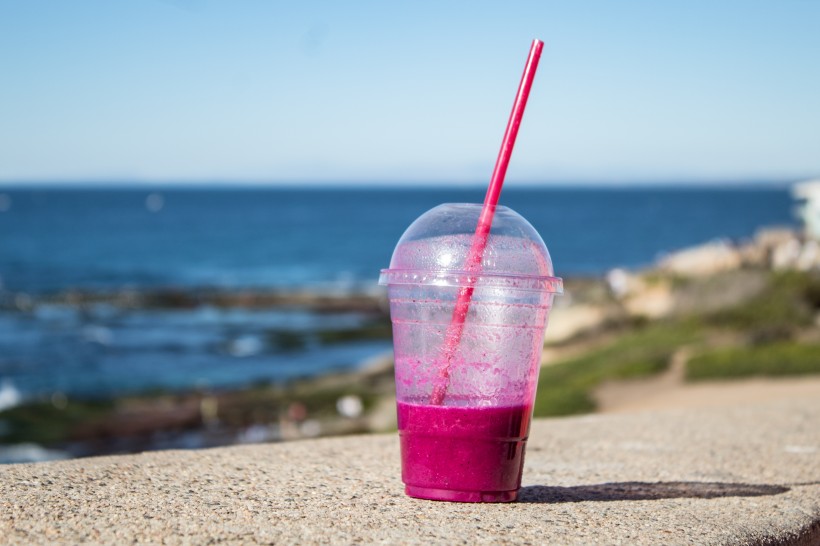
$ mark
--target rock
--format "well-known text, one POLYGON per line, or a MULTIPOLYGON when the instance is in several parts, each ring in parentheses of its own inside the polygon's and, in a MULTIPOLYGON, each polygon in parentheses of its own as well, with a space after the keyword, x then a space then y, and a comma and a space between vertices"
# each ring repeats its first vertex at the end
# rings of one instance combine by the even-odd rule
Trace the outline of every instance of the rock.
POLYGON ((720 240, 682 250, 671 254, 662 259, 659 264, 660 270, 683 276, 691 276, 695 277, 712 275, 719 272, 737 269, 742 265, 741 253, 729 242, 720 240))
POLYGON ((803 271, 809 271, 815 269, 820 269, 820 244, 817 240, 811 239, 804 242, 795 264, 796 269, 803 271))
POLYGON ((545 343, 555 343, 569 339, 584 331, 591 330, 601 325, 606 318, 606 314, 601 306, 586 304, 572 304, 567 307, 556 307, 551 311, 549 323, 545 338, 545 343))
POLYGON ((667 282, 658 282, 647 286, 643 290, 635 292, 623 301, 624 307, 630 315, 651 318, 658 318, 669 315, 675 308, 675 300, 673 292, 670 286, 667 282))
POLYGON ((643 288, 645 283, 638 275, 633 274, 622 268, 616 268, 609 271, 606 276, 606 282, 612 294, 615 298, 620 299, 635 291, 643 288))
POLYGON ((776 247, 784 243, 797 238, 795 231, 789 228, 783 227, 769 227, 758 230, 754 238, 754 245, 761 248, 766 252, 770 252, 776 247))
POLYGON ((801 244, 796 238, 792 238, 777 245, 772 249, 771 258, 771 267, 775 270, 780 270, 793 269, 801 253, 801 244))

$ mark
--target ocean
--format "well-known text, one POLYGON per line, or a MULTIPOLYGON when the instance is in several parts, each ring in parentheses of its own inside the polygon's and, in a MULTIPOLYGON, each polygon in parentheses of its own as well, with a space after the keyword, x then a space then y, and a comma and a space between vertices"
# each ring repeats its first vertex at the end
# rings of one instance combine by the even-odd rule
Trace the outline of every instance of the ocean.
MULTIPOLYGON (((380 268, 387 266, 395 243, 412 220, 431 207, 444 202, 482 202, 484 189, 275 189, 5 190, 7 205, 0 216, 0 286, 7 291, 40 294, 72 289, 102 290, 175 286, 191 289, 206 287, 234 288, 359 287, 375 283, 380 268)), ((558 276, 598 275, 615 266, 634 267, 648 265, 662 253, 718 238, 749 238, 760 226, 794 224, 787 189, 506 189, 502 194, 502 202, 530 220, 550 249, 558 276)))
MULTIPOLYGON (((127 309, 104 303, 80 306, 51 303, 49 297, 71 291, 108 293, 168 290, 190 293, 206 290, 307 290, 338 293, 375 291, 379 269, 387 266, 395 243, 412 220, 431 207, 444 202, 481 202, 484 190, 477 187, 432 189, 230 188, 153 188, 123 189, 0 188, 0 303, 0 389, 0 403, 59 393, 71 396, 102 397, 150 390, 239 387, 258 382, 276 382, 356 367, 369 358, 390 349, 389 340, 366 340, 329 344, 318 343, 310 337, 319 330, 363 325, 369 318, 356 312, 319 313, 301 309, 227 309, 210 306, 173 309, 127 309), (300 334, 298 347, 276 345, 281 332, 300 334)), ((547 242, 558 276, 597 276, 614 267, 642 268, 667 252, 719 238, 748 239, 762 226, 795 225, 790 196, 786 188, 508 188, 503 191, 502 202, 528 219, 547 242)))

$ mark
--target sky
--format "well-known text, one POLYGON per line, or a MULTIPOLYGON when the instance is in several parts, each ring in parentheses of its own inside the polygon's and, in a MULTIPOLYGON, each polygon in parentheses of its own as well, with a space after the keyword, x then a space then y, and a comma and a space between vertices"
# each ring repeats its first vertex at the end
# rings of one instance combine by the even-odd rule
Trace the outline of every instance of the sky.
POLYGON ((533 1, 291 2, 236 0, 0 0, 0 183, 73 182, 386 183, 484 183, 489 179, 532 38, 542 39, 546 44, 506 179, 521 184, 591 182, 609 184, 644 182, 790 180, 820 175, 820 0, 533 1))

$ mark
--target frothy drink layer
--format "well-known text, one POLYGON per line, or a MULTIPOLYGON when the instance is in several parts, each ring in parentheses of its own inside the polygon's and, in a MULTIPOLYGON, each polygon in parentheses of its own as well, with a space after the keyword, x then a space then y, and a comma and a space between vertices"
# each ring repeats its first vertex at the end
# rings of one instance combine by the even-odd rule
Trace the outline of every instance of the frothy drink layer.
POLYGON ((481 407, 452 407, 398 402, 398 426, 401 440, 402 476, 408 495, 426 499, 472 502, 498 502, 515 500, 520 483, 523 466, 525 445, 529 429, 531 406, 481 407))

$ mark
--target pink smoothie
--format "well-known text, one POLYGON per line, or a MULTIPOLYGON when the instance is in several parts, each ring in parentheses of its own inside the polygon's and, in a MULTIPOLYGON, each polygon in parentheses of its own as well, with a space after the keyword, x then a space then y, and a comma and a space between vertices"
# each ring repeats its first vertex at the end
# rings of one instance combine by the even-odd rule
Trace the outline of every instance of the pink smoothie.
POLYGON ((531 415, 531 406, 483 407, 450 407, 398 402, 398 426, 401 440, 402 476, 408 495, 426 499, 469 502, 505 502, 515 500, 520 486, 524 457, 524 453, 531 415))

